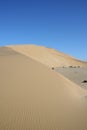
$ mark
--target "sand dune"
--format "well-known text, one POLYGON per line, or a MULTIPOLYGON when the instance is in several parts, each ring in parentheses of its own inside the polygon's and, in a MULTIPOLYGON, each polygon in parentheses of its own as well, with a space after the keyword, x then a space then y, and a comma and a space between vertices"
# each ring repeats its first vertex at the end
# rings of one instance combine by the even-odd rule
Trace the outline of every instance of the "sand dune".
POLYGON ((18 46, 9 46, 10 48, 21 53, 34 59, 35 60, 36 60, 42 63, 43 64, 44 64, 50 67, 60 67, 65 66, 67 67, 72 65, 73 66, 79 66, 84 67, 86 66, 87 68, 87 62, 83 62, 74 58, 70 56, 60 52, 53 49, 46 48, 41 46, 31 45, 20 45, 22 46, 18 45, 20 46, 16 45, 18 46))
MULTIPOLYGON (((86 130, 87 128, 87 111, 86 98, 87 92, 66 78, 52 70, 48 67, 40 63, 42 63, 43 62, 38 62, 33 58, 29 58, 33 56, 28 56, 28 48, 24 46, 24 52, 23 49, 23 45, 22 47, 16 46, 11 49, 7 47, 0 47, 0 130, 86 130)), ((39 49, 38 49, 37 50, 37 54, 39 49)), ((34 50, 29 49, 32 51, 34 50)), ((33 55, 36 55, 36 51, 35 54, 33 55)), ((44 49, 43 46, 42 49, 44 49)))

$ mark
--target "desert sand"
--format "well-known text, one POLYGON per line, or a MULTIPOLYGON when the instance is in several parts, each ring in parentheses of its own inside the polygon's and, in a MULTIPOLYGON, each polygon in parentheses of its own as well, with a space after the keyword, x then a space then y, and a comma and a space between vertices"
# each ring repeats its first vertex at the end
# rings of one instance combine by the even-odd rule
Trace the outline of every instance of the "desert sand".
POLYGON ((67 67, 71 65, 74 66, 72 65, 76 66, 87 67, 87 62, 84 62, 76 59, 72 57, 61 52, 55 50, 51 48, 47 48, 42 46, 32 45, 33 44, 29 45, 25 45, 25 46, 23 45, 19 46, 21 45, 10 46, 8 47, 18 52, 30 57, 35 60, 40 62, 41 63, 46 65, 50 67, 63 67, 63 66, 67 67))
POLYGON ((87 90, 86 90, 82 88, 78 85, 73 82, 54 70, 53 71, 50 67, 54 66, 54 67, 59 65, 60 66, 65 65, 63 66, 74 65, 79 65, 85 67, 87 66, 87 62, 82 62, 60 52, 51 49, 47 49, 44 47, 40 47, 32 45, 28 46, 24 45, 25 46, 22 45, 18 46, 0 47, 0 130, 87 130, 87 90))
POLYGON ((84 83, 83 81, 87 80, 87 67, 83 67, 77 68, 79 67, 73 68, 68 67, 62 68, 59 67, 55 68, 55 71, 61 74, 69 79, 77 84, 81 87, 85 89, 87 89, 87 82, 84 83))

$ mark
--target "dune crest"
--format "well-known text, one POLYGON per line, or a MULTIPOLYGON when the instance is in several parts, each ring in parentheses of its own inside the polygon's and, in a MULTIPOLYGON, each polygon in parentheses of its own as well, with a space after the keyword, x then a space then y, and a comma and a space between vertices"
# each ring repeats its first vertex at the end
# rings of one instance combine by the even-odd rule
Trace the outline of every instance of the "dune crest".
POLYGON ((23 45, 9 46, 10 48, 23 54, 34 59, 35 60, 36 60, 42 63, 43 64, 44 64, 50 67, 63 67, 63 66, 67 67, 72 66, 76 66, 87 67, 87 62, 84 62, 76 59, 70 56, 60 52, 53 49, 46 48, 42 46, 38 46, 34 45, 30 44, 32 45, 23 45))

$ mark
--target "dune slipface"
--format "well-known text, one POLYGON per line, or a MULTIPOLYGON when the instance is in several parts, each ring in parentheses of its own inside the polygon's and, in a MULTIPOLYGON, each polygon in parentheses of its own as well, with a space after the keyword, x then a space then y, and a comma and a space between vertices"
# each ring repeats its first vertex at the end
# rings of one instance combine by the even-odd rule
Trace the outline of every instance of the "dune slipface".
POLYGON ((22 52, 20 54, 18 50, 13 50, 14 46, 12 49, 7 47, 0 47, 0 130, 66 130, 70 129, 75 130, 86 130, 87 128, 87 115, 86 96, 87 92, 69 80, 42 64, 33 59, 32 60, 29 56, 25 56, 22 52))

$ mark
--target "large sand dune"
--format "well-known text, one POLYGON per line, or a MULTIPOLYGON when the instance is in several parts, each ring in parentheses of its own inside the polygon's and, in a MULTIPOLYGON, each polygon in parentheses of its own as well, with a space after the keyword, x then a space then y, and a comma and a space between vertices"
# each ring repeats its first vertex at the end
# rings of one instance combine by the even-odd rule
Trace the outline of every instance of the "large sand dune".
POLYGON ((23 45, 19 46, 21 45, 17 46, 19 45, 15 46, 9 46, 10 48, 23 54, 29 57, 33 58, 33 59, 38 61, 41 62, 41 63, 51 67, 61 67, 65 66, 67 67, 72 65, 73 66, 79 66, 84 67, 86 66, 87 68, 87 62, 83 62, 74 58, 70 56, 60 52, 53 49, 48 48, 40 46, 32 45, 25 45, 25 46, 23 45))
MULTIPOLYGON (((34 58, 30 58, 28 51, 28 48, 24 46, 24 52, 23 49, 23 45, 22 47, 16 46, 11 49, 7 47, 0 47, 0 130, 87 130, 87 100, 86 98, 87 92, 66 78, 52 70, 41 62, 37 62, 34 58)), ((33 52, 34 50, 29 49, 33 52)), ((39 49, 37 50, 37 54, 39 49)), ((36 57, 36 53, 35 51, 35 55, 36 57)))

